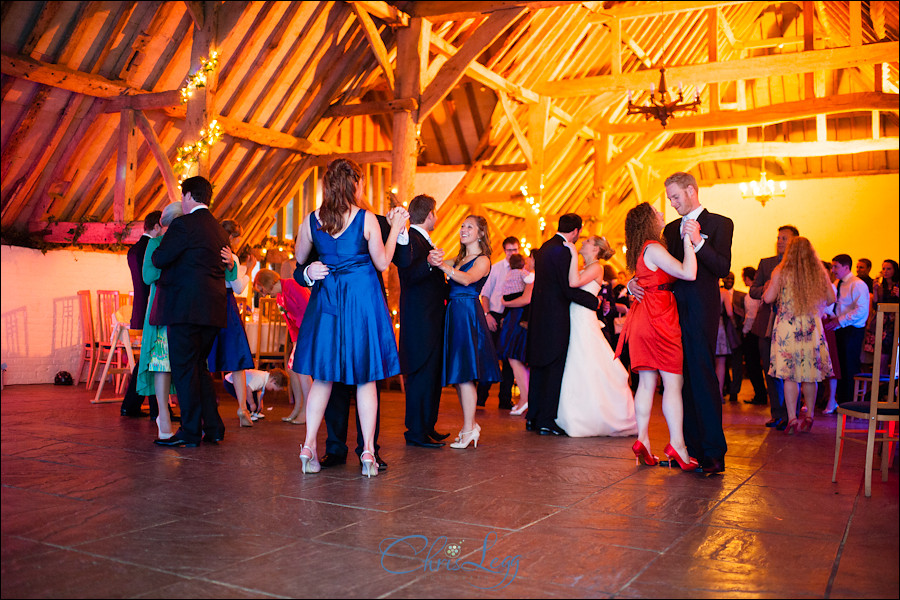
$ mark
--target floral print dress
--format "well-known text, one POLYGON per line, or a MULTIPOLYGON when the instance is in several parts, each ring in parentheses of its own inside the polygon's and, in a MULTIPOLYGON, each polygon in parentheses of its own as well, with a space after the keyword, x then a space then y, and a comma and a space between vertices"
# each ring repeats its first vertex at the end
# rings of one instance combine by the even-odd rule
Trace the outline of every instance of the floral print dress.
POLYGON ((819 382, 834 375, 821 318, 818 313, 801 315, 795 313, 793 294, 790 288, 782 286, 777 303, 777 308, 773 327, 769 375, 776 378, 798 382, 819 382))

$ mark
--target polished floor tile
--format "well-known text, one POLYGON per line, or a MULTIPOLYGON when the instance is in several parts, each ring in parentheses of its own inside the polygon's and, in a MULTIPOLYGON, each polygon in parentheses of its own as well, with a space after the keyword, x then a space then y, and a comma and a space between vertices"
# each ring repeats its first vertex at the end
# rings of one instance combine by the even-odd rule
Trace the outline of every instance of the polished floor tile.
MULTIPOLYGON (((356 431, 352 424, 349 463, 311 475, 300 474, 297 454, 306 428, 280 422, 290 409, 283 393, 269 398, 267 417, 251 428, 238 428, 231 399, 219 389, 227 431, 223 443, 179 450, 154 446, 155 426, 148 418, 121 418, 116 404, 92 405, 84 387, 39 386, 10 386, 3 391, 2 422, 2 597, 167 597, 200 598, 292 597, 653 598, 876 598, 900 596, 900 546, 898 468, 894 464, 885 483, 875 474, 871 499, 862 491, 862 447, 846 446, 837 482, 832 484, 835 418, 820 415, 811 434, 790 436, 763 427, 768 409, 734 402, 722 407, 729 448, 726 473, 712 477, 661 467, 636 466, 630 448, 634 438, 558 438, 525 432, 523 419, 496 409, 496 397, 475 414, 483 433, 477 449, 425 449, 405 446, 403 396, 395 390, 382 393, 381 454, 390 467, 376 478, 364 479, 352 451, 356 431)), ((458 432, 463 418, 455 393, 446 389, 437 431, 458 432)), ((659 454, 669 437, 657 403, 651 426, 652 449, 659 454)), ((324 427, 317 443, 324 448, 324 427)))

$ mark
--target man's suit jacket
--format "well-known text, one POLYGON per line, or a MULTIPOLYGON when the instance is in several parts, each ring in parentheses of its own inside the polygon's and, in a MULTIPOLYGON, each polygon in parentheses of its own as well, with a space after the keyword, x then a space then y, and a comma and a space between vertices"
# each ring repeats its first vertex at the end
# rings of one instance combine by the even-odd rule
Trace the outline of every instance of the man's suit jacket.
POLYGON ((225 266, 220 253, 222 248, 229 244, 229 236, 208 209, 202 208, 174 220, 151 258, 152 264, 163 271, 157 283, 157 291, 149 323, 156 325, 187 324, 225 327, 227 295, 225 284, 225 266))
POLYGON ((142 330, 147 309, 150 286, 143 281, 142 270, 146 250, 150 237, 146 235, 142 235, 139 240, 127 251, 127 260, 133 284, 134 298, 130 328, 134 330, 142 330))
MULTIPOLYGON (((774 256, 760 259, 755 278, 749 291, 750 298, 761 300, 766 286, 775 268, 782 261, 782 256, 774 256)), ((761 338, 770 337, 769 325, 772 317, 772 305, 761 301, 754 323, 751 328, 751 332, 761 338)))
MULTIPOLYGON (((683 327, 701 327, 706 339, 714 346, 717 332, 720 312, 720 301, 719 280, 728 275, 730 269, 733 228, 732 220, 724 216, 712 213, 704 209, 697 218, 702 234, 706 236, 704 244, 697 253, 697 275, 695 281, 675 280, 673 289, 683 327)), ((664 236, 670 253, 681 262, 684 258, 684 248, 680 232, 681 218, 671 222, 665 227, 664 236)))
POLYGON ((529 364, 538 367, 547 365, 566 353, 568 348, 570 329, 569 306, 573 301, 595 311, 599 305, 598 298, 586 291, 569 286, 568 277, 571 254, 560 235, 556 234, 542 245, 535 255, 535 281, 532 292, 531 313, 528 326, 527 353, 529 364))
POLYGON ((449 289, 442 270, 429 266, 427 259, 432 246, 420 232, 411 228, 409 232, 410 239, 408 257, 404 264, 397 264, 401 291, 399 304, 400 324, 399 357, 403 373, 407 374, 417 370, 425 363, 434 347, 441 347, 444 331, 445 305, 449 289))

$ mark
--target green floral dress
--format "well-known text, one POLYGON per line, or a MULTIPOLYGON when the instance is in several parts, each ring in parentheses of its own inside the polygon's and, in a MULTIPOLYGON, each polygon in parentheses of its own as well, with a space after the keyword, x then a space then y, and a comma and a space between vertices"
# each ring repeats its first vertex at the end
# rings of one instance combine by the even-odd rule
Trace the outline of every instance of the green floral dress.
POLYGON ((818 313, 801 315, 795 313, 793 294, 789 287, 782 287, 779 295, 773 328, 771 350, 769 375, 776 378, 798 382, 818 382, 833 376, 833 370, 822 323, 818 313))

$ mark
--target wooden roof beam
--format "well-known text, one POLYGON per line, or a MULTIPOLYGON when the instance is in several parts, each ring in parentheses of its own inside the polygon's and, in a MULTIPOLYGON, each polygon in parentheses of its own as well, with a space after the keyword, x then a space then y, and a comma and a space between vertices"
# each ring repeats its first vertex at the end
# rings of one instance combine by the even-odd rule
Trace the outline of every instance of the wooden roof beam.
POLYGON ((690 115, 673 119, 664 130, 658 121, 651 121, 617 124, 600 124, 595 127, 600 131, 615 135, 633 134, 647 132, 669 133, 731 129, 742 126, 752 127, 769 125, 786 121, 812 118, 821 114, 831 114, 862 111, 889 111, 898 112, 898 96, 894 94, 871 92, 863 92, 796 101, 741 111, 720 111, 714 114, 708 113, 694 116, 690 115))
POLYGON ((382 101, 362 102, 354 104, 338 105, 333 105, 327 109, 324 115, 325 118, 364 116, 368 116, 378 114, 386 114, 403 111, 413 111, 418 110, 419 106, 417 99, 413 98, 402 98, 402 99, 382 101))
POLYGON ((387 23, 393 25, 408 26, 410 17, 408 14, 385 2, 372 0, 367 0, 350 2, 353 4, 357 4, 364 8, 370 15, 377 17, 387 23))
POLYGON ((548 0, 526 1, 460 1, 455 0, 451 1, 440 1, 418 2, 411 3, 410 12, 412 16, 427 18, 431 20, 460 20, 481 17, 485 15, 513 8, 526 8, 530 10, 534 10, 578 3, 577 0, 548 0))
MULTIPOLYGON (((728 61, 669 67, 666 74, 669 82, 685 81, 694 85, 762 78, 823 70, 848 68, 877 63, 895 61, 900 49, 900 42, 893 41, 871 44, 860 47, 847 47, 779 54, 728 61)), ((553 97, 571 97, 592 96, 601 91, 625 93, 629 90, 649 88, 651 84, 655 85, 659 77, 658 71, 649 70, 613 75, 596 76, 569 80, 549 81, 538 84, 535 91, 553 97)))
POLYGON ((682 1, 678 2, 670 2, 665 5, 661 2, 643 2, 636 5, 614 7, 610 9, 599 11, 591 17, 591 21, 597 23, 604 23, 614 18, 623 19, 629 19, 645 17, 655 17, 693 11, 744 4, 744 2, 730 1, 682 1))
POLYGON ((394 87, 394 80, 393 67, 386 48, 377 27, 364 6, 360 3, 351 2, 351 7, 359 22, 372 48, 374 54, 392 90, 394 87))
POLYGON ((479 26, 463 44, 442 66, 431 82, 421 95, 421 105, 418 116, 418 123, 421 124, 440 102, 444 99, 463 77, 468 67, 511 25, 526 11, 523 7, 510 10, 504 10, 493 13, 479 26))
POLYGON ((652 164, 667 163, 685 163, 695 165, 701 162, 722 161, 764 157, 802 158, 856 154, 877 151, 896 151, 900 142, 899 137, 883 137, 885 138, 842 141, 789 142, 759 142, 743 144, 733 144, 714 146, 706 146, 702 148, 675 148, 656 152, 652 156, 652 164))

